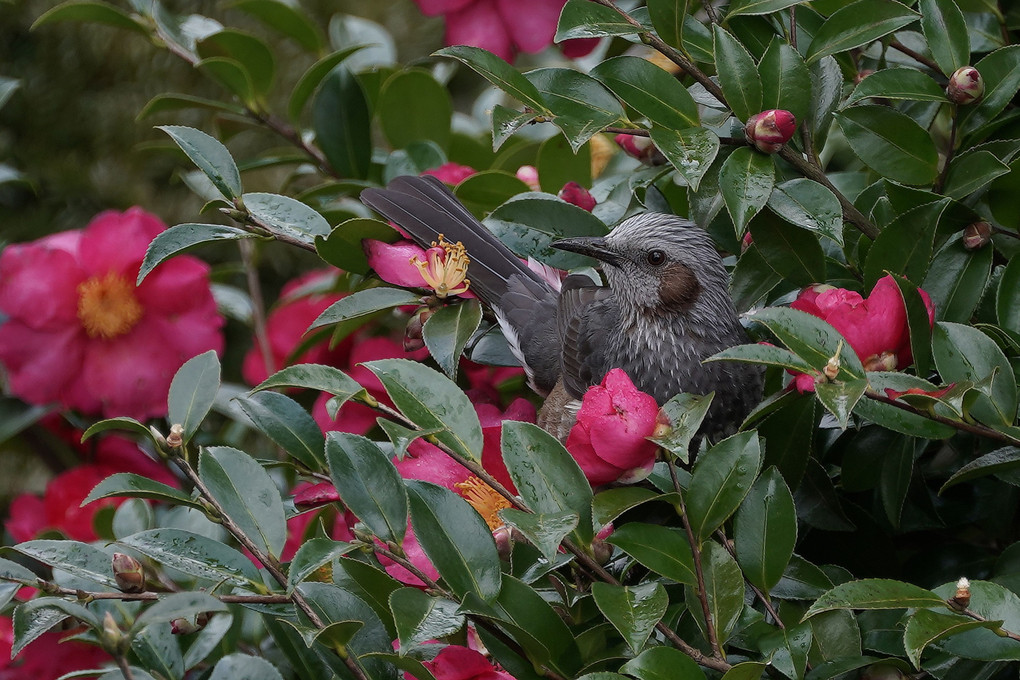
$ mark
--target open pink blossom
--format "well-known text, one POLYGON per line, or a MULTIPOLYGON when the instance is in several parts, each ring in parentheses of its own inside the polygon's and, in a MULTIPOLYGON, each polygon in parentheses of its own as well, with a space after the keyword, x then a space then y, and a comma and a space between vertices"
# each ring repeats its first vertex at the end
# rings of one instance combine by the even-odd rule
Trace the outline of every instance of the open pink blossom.
POLYGON ((190 256, 175 257, 158 266, 137 288, 134 283, 149 242, 166 227, 158 218, 136 207, 123 213, 103 212, 83 230, 59 233, 30 243, 8 246, 0 256, 0 311, 9 318, 0 326, 0 362, 6 370, 11 393, 33 404, 57 403, 87 413, 143 419, 167 414, 167 390, 176 371, 185 361, 207 350, 223 351, 222 324, 208 282, 209 266, 190 256))
POLYGON ((502 424, 506 420, 536 423, 537 415, 534 405, 524 398, 516 398, 503 413, 495 406, 487 404, 474 404, 482 427, 483 441, 482 466, 498 481, 515 495, 517 490, 511 479, 502 457, 501 446, 502 424))
MULTIPOLYGON (((552 43, 561 10, 567 0, 414 0, 425 15, 444 15, 446 22, 445 45, 470 45, 482 48, 494 53, 507 61, 513 61, 518 52, 537 53, 552 43)), ((579 39, 566 41, 562 46, 565 55, 573 59, 588 54, 598 44, 596 39, 579 39)))
MULTIPOLYGON (((913 362, 905 306, 896 283, 891 274, 879 279, 867 299, 854 291, 822 285, 805 288, 790 306, 825 320, 843 336, 869 371, 893 370, 908 366, 913 362)), ((934 324, 934 307, 929 295, 924 290, 919 290, 928 313, 929 324, 934 324)))
POLYGON ((659 408, 654 398, 638 390, 622 369, 612 369, 604 377, 601 384, 590 388, 584 395, 577 419, 566 440, 566 447, 577 462, 592 486, 618 481, 626 483, 637 481, 647 476, 654 464, 657 446, 647 439, 655 429, 659 408))
MULTIPOLYGON (((436 680, 516 680, 513 676, 492 663, 483 654, 470 648, 457 645, 447 645, 432 660, 423 662, 424 666, 430 671, 436 680)), ((408 680, 416 680, 409 674, 405 674, 408 680)))
MULTIPOLYGON (((315 270, 287 283, 281 291, 279 304, 271 311, 266 320, 266 329, 274 372, 288 365, 303 363, 323 364, 333 366, 344 366, 350 351, 351 343, 348 339, 330 350, 327 338, 297 355, 292 356, 304 340, 307 329, 327 307, 344 297, 345 293, 333 293, 313 292, 302 294, 303 290, 327 285, 336 279, 337 270, 329 269, 315 270)), ((260 349, 256 343, 245 356, 242 367, 242 375, 249 384, 256 385, 268 378, 266 362, 260 349)))

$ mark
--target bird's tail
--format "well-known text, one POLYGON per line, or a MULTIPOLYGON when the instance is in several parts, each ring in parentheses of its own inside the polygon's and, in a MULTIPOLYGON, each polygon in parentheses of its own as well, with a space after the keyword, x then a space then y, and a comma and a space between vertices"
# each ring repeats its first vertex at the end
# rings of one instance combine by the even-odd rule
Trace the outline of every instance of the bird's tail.
POLYGON ((385 189, 369 188, 360 193, 362 202, 401 227, 422 247, 427 248, 442 234, 448 242, 462 242, 470 260, 468 275, 472 287, 487 304, 498 306, 508 290, 510 280, 518 274, 543 289, 548 286, 539 276, 530 270, 497 238, 480 223, 439 179, 429 176, 402 176, 392 180, 385 189))

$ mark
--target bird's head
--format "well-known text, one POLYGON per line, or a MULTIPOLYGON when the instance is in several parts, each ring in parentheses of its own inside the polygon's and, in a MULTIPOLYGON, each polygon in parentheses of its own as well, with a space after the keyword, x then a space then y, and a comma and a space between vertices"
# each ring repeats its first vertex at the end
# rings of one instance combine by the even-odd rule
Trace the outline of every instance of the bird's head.
POLYGON ((604 273, 611 288, 625 306, 643 313, 671 316, 699 312, 735 315, 728 293, 728 275, 708 234, 692 222, 673 215, 647 213, 625 220, 604 237, 582 237, 562 239, 553 243, 553 247, 590 256, 605 263, 604 273))

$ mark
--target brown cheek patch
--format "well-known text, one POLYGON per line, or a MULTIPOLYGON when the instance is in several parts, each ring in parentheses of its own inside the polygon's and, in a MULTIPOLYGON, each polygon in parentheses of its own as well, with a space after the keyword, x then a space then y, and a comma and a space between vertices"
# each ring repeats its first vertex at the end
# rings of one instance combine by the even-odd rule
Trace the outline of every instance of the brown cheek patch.
POLYGON ((693 305, 701 293, 701 286, 694 272, 687 266, 676 262, 665 269, 660 280, 659 295, 662 307, 672 311, 685 311, 693 305))

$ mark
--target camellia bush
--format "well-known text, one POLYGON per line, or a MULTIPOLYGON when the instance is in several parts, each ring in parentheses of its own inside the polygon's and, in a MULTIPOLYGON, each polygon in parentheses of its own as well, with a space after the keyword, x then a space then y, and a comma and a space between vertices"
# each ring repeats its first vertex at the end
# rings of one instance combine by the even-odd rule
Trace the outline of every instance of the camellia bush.
MULTIPOLYGON (((444 16, 447 47, 405 65, 397 62, 393 39, 377 23, 339 14, 322 26, 290 0, 236 0, 222 16, 245 17, 244 29, 148 0, 122 5, 73 0, 38 17, 37 33, 64 21, 100 22, 139 35, 212 80, 221 97, 167 91, 137 114, 206 206, 191 222, 168 227, 142 207, 103 213, 84 228, 7 246, 0 256, 0 353, 7 393, 20 400, 2 434, 31 442, 80 441, 85 461, 50 479, 44 495, 19 495, 10 505, 0 569, 0 635, 12 652, 2 678, 248 679, 658 679, 1014 678, 1020 658, 1020 437, 1016 372, 1020 364, 1020 146, 1020 7, 991 0, 735 0, 731 2, 575 0, 417 2, 424 13, 444 16), (659 405, 616 368, 590 389, 564 443, 534 424, 541 398, 530 391, 498 325, 464 279, 472 254, 445 240, 424 251, 359 201, 361 190, 420 173, 437 176, 499 238, 551 282, 570 269, 598 277, 593 260, 549 247, 559 237, 600 236, 625 218, 648 211, 680 214, 707 230, 724 259, 749 340, 709 359, 763 366, 765 391, 736 434, 716 442, 696 436, 713 395, 680 394, 659 405)), ((16 86, 5 78, 0 103, 16 86)))

